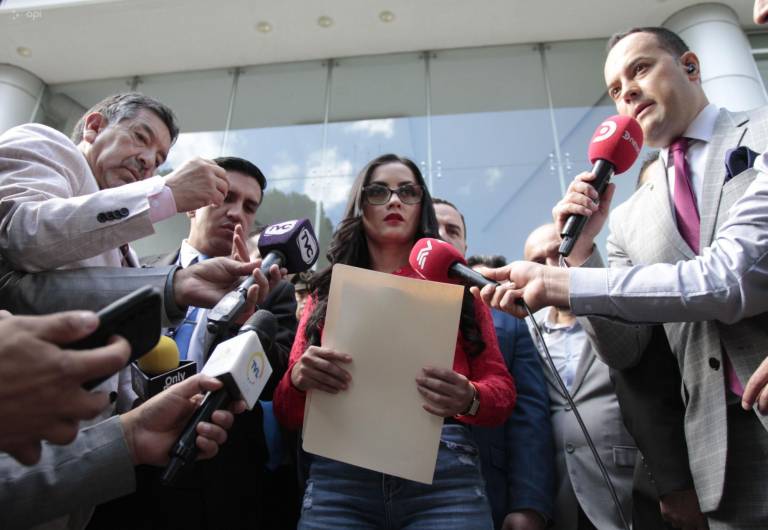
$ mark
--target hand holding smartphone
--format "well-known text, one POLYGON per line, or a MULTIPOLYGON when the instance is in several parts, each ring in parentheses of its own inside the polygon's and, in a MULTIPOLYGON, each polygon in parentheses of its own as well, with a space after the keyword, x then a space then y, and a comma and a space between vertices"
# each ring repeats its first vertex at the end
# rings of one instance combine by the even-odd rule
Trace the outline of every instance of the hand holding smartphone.
MULTIPOLYGON (((126 366, 150 351, 159 341, 161 329, 161 316, 162 300, 159 292, 155 287, 145 286, 119 299, 105 307, 97 313, 100 321, 99 327, 90 335, 73 343, 63 346, 69 349, 91 349, 106 345, 110 337, 117 335, 124 337, 129 343, 131 347, 131 355, 126 366)), ((107 376, 87 382, 82 386, 86 389, 90 390, 110 377, 107 376)))

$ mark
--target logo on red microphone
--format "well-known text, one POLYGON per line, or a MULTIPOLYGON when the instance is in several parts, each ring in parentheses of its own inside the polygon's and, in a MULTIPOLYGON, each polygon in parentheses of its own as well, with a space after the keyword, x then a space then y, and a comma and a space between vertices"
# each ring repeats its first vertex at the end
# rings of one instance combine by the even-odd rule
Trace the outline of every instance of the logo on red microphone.
POLYGON ((427 241, 426 246, 418 251, 417 258, 417 262, 420 268, 424 269, 428 256, 432 249, 431 241, 427 241))
POLYGON ((607 120, 602 122, 595 136, 592 141, 595 143, 600 142, 606 140, 612 136, 616 131, 618 126, 616 122, 612 120, 607 120))
POLYGON ((630 133, 628 130, 625 130, 622 136, 622 138, 630 143, 637 154, 639 154, 641 150, 641 147, 635 139, 630 133))

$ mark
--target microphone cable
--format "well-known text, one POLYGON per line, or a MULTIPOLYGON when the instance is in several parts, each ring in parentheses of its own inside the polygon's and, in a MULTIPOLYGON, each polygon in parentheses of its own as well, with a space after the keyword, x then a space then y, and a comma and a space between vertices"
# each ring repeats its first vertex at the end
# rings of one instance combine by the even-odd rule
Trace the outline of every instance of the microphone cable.
POLYGON ((539 324, 537 323, 529 306, 520 298, 515 302, 524 307, 524 308, 533 325, 537 341, 542 345, 549 368, 554 376, 561 391, 564 395, 575 416, 577 421, 603 477, 625 530, 630 530, 630 527, 625 517, 614 486, 611 480, 606 468, 599 455, 591 437, 572 397, 560 375, 556 368, 541 331, 539 324))

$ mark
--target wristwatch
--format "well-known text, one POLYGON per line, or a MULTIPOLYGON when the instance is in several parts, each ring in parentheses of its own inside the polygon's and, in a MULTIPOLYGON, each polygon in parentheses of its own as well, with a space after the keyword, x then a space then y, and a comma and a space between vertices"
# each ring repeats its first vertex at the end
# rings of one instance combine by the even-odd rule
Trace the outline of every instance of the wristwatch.
POLYGON ((474 392, 472 400, 467 410, 460 415, 464 416, 474 416, 476 415, 480 405, 479 394, 475 385, 470 382, 474 392))

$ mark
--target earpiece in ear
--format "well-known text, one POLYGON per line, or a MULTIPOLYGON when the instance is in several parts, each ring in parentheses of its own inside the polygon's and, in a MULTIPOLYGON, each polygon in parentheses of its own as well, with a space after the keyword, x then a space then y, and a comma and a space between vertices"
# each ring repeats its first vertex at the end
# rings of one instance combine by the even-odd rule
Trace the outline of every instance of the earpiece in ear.
POLYGON ((696 71, 696 67, 695 64, 689 64, 691 63, 687 64, 687 72, 690 74, 694 73, 696 71))

